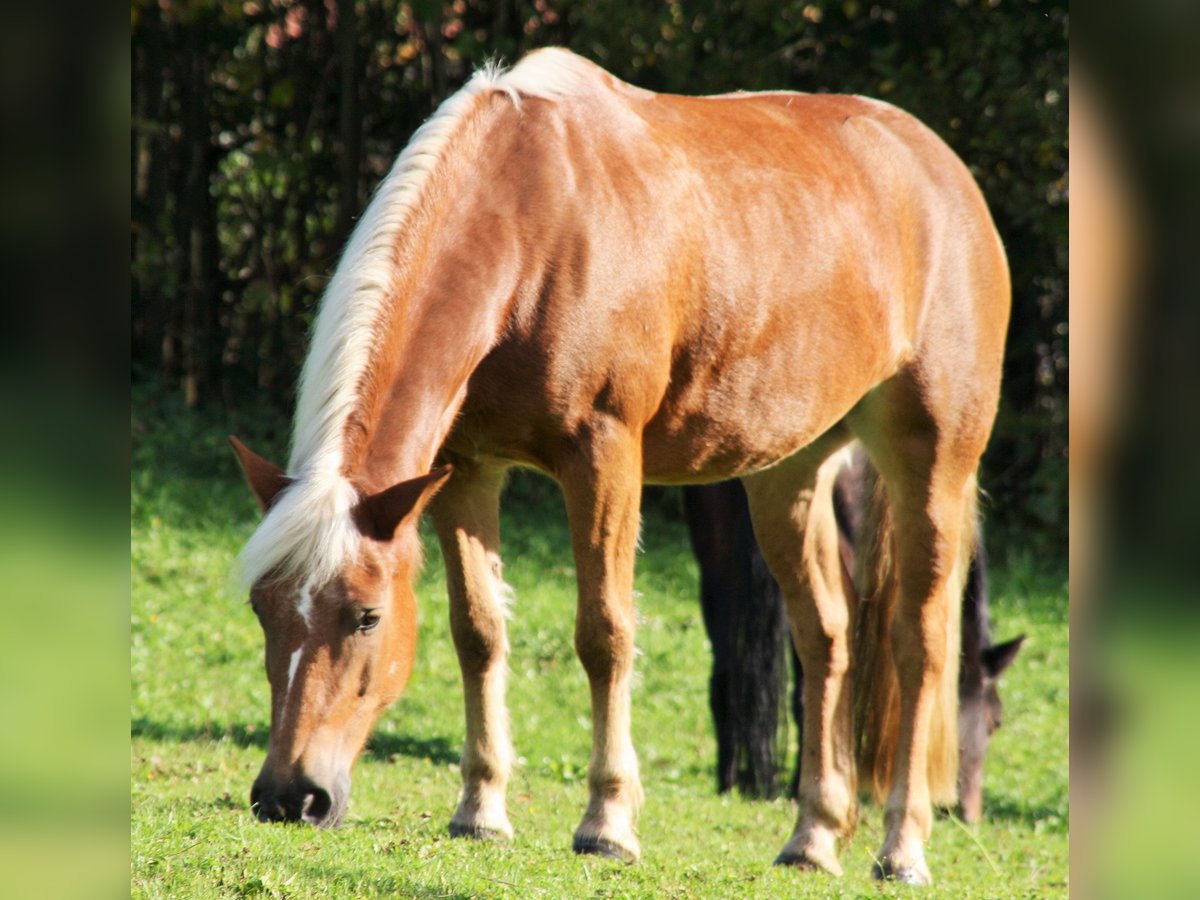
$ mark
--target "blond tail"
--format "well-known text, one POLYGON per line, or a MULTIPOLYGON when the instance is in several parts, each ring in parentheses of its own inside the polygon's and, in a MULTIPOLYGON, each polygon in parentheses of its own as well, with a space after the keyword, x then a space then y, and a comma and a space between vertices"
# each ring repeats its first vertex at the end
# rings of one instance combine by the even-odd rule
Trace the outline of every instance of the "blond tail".
MULTIPOLYGON (((855 633, 854 676, 855 732, 857 737, 859 782, 866 791, 868 784, 876 802, 883 803, 892 785, 894 758, 899 739, 899 689, 889 636, 899 595, 891 508, 883 481, 876 475, 867 517, 860 538, 857 578, 861 599, 855 633)), ((976 484, 973 476, 965 492, 962 538, 957 559, 942 595, 947 606, 947 654, 937 701, 931 718, 928 748, 928 780, 933 804, 950 807, 957 802, 958 748, 958 684, 961 637, 961 596, 978 537, 976 484)))

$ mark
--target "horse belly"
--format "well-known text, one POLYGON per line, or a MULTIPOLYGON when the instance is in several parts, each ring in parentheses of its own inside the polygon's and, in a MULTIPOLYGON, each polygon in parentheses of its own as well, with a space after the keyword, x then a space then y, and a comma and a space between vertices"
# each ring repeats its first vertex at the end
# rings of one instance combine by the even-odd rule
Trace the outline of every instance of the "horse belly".
MULTIPOLYGON (((788 235, 774 255, 760 244, 751 266, 743 266, 740 280, 710 281, 689 305, 688 325, 681 329, 673 352, 669 387, 644 433, 644 469, 647 480, 683 483, 727 478, 767 467, 805 447, 833 428, 871 388, 893 374, 909 350, 903 327, 903 292, 899 266, 886 256, 864 257, 848 237, 827 230, 823 258, 810 253, 800 260, 789 247, 803 244, 803 228, 788 234, 781 214, 774 233, 788 235)), ((726 259, 720 269, 735 272, 737 259, 726 259)), ((724 247, 746 248, 747 243, 726 241, 724 247)))
POLYGON ((835 428, 863 395, 881 379, 878 362, 865 355, 855 359, 835 354, 804 354, 804 348, 778 344, 757 356, 721 362, 683 379, 673 379, 668 395, 643 434, 644 478, 662 483, 692 483, 719 480, 763 469, 791 455, 835 428))

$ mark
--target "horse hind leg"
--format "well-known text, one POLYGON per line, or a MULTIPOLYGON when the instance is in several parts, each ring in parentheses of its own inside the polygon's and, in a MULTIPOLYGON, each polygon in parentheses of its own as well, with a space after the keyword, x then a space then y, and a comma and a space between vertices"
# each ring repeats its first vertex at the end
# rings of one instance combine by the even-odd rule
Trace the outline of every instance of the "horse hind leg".
MULTIPOLYGON (((884 481, 891 519, 890 536, 881 533, 880 542, 890 541, 894 560, 863 600, 879 610, 893 601, 890 628, 878 638, 888 642, 895 671, 898 711, 893 710, 895 728, 873 729, 867 715, 862 744, 877 763, 875 781, 890 780, 885 807, 885 839, 877 858, 876 877, 926 885, 932 881, 923 851, 932 826, 932 802, 953 805, 958 767, 957 696, 959 641, 959 594, 974 535, 975 473, 988 430, 984 415, 951 415, 925 394, 929 380, 901 375, 878 390, 851 422, 884 481)), ((881 675, 859 672, 861 685, 884 683, 881 675)))
POLYGON ((851 722, 852 706, 848 675, 850 663, 853 598, 842 575, 837 528, 833 514, 832 489, 840 459, 831 455, 847 438, 839 431, 769 470, 745 478, 755 533, 765 559, 784 594, 792 636, 803 672, 802 735, 798 818, 793 832, 776 862, 842 874, 837 857, 840 843, 852 836, 857 816, 856 780, 851 722))
POLYGON ((514 834, 506 812, 506 787, 511 772, 513 756, 505 697, 508 647, 505 622, 507 589, 500 576, 499 539, 499 497, 504 479, 504 469, 483 467, 455 460, 455 473, 433 502, 430 509, 445 560, 450 601, 451 629, 462 673, 466 720, 466 735, 461 764, 463 787, 460 803, 450 822, 451 836, 481 839, 510 839, 514 834))
POLYGON ((590 682, 592 707, 593 747, 589 768, 589 804, 572 842, 576 853, 600 855, 633 863, 641 856, 634 826, 643 795, 631 735, 631 683, 633 671, 635 619, 633 581, 641 489, 641 450, 639 437, 617 422, 601 421, 580 437, 577 450, 560 466, 559 477, 565 497, 577 571, 578 599, 575 637, 576 650, 590 682))

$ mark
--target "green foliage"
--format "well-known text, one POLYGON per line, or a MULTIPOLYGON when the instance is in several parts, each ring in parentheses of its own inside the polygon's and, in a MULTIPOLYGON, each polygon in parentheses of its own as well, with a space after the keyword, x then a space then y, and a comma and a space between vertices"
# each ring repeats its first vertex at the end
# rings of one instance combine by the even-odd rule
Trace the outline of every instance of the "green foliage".
POLYGON ((420 122, 487 57, 515 60, 529 49, 553 43, 568 46, 629 80, 652 89, 689 93, 776 88, 868 94, 894 102, 928 123, 968 162, 987 196, 1013 267, 1014 302, 1002 410, 983 474, 1004 543, 1062 560, 1066 546, 1067 310, 1067 3, 1063 0, 931 0, 870 4, 856 0, 671 0, 651 4, 617 0, 459 0, 444 2, 285 0, 173 0, 161 3, 138 0, 132 4, 133 82, 133 340, 135 361, 179 388, 190 404, 242 406, 249 396, 266 396, 277 409, 288 410, 313 311, 356 212, 420 122), (341 42, 339 14, 354 11, 352 40, 341 42), (347 64, 354 76, 348 92, 338 75, 347 64))
MULTIPOLYGON (((909 888, 874 886, 868 872, 882 836, 880 809, 865 807, 858 835, 842 855, 843 879, 770 867, 795 820, 790 802, 749 802, 713 793, 715 748, 706 702, 710 656, 700 619, 696 570, 680 523, 649 505, 638 564, 639 654, 634 691, 634 735, 647 797, 639 825, 645 858, 632 868, 572 855, 569 840, 585 805, 590 733, 587 683, 573 651, 574 574, 562 502, 554 485, 537 476, 516 477, 505 494, 503 536, 506 577, 515 587, 509 700, 518 762, 508 798, 516 839, 503 847, 449 839, 445 830, 461 785, 457 766, 463 735, 461 688, 448 628, 444 580, 436 543, 425 534, 429 559, 418 587, 423 617, 416 669, 404 698, 384 716, 356 768, 348 820, 337 832, 256 824, 248 809, 248 790, 266 751, 270 692, 262 670, 261 634, 243 598, 232 594, 228 570, 258 515, 223 442, 227 431, 236 429, 274 455, 284 438, 250 414, 184 411, 179 402, 141 389, 135 396, 131 553, 131 894, 138 897, 318 896, 493 897, 634 897, 909 896, 909 888)), ((985 780, 986 821, 974 830, 947 819, 937 821, 928 854, 938 883, 928 897, 1066 896, 1068 852, 1068 634, 1064 583, 1048 580, 1026 565, 996 571, 993 607, 999 637, 1028 634, 1023 653, 1005 676, 1006 721, 994 741, 985 780)))

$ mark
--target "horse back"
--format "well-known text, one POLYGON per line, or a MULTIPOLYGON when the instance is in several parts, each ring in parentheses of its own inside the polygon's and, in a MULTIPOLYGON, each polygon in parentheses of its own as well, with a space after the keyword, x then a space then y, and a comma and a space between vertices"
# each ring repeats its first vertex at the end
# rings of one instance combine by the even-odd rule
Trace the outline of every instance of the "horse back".
POLYGON ((522 278, 515 284, 504 333, 471 382, 465 419, 481 425, 488 408, 512 408, 513 396, 502 385, 520 383, 523 409, 472 436, 472 445, 553 471, 555 448, 568 447, 598 412, 643 430, 645 475, 653 481, 694 481, 727 477, 767 465, 807 444, 840 421, 867 392, 923 351, 931 327, 940 342, 988 330, 988 314, 970 279, 1006 280, 998 241, 974 181, 950 150, 914 119, 886 104, 855 97, 778 93, 696 98, 657 94, 633 88, 597 69, 557 100, 527 100, 495 130, 492 178, 523 183, 512 202, 521 233, 513 242, 522 278))

